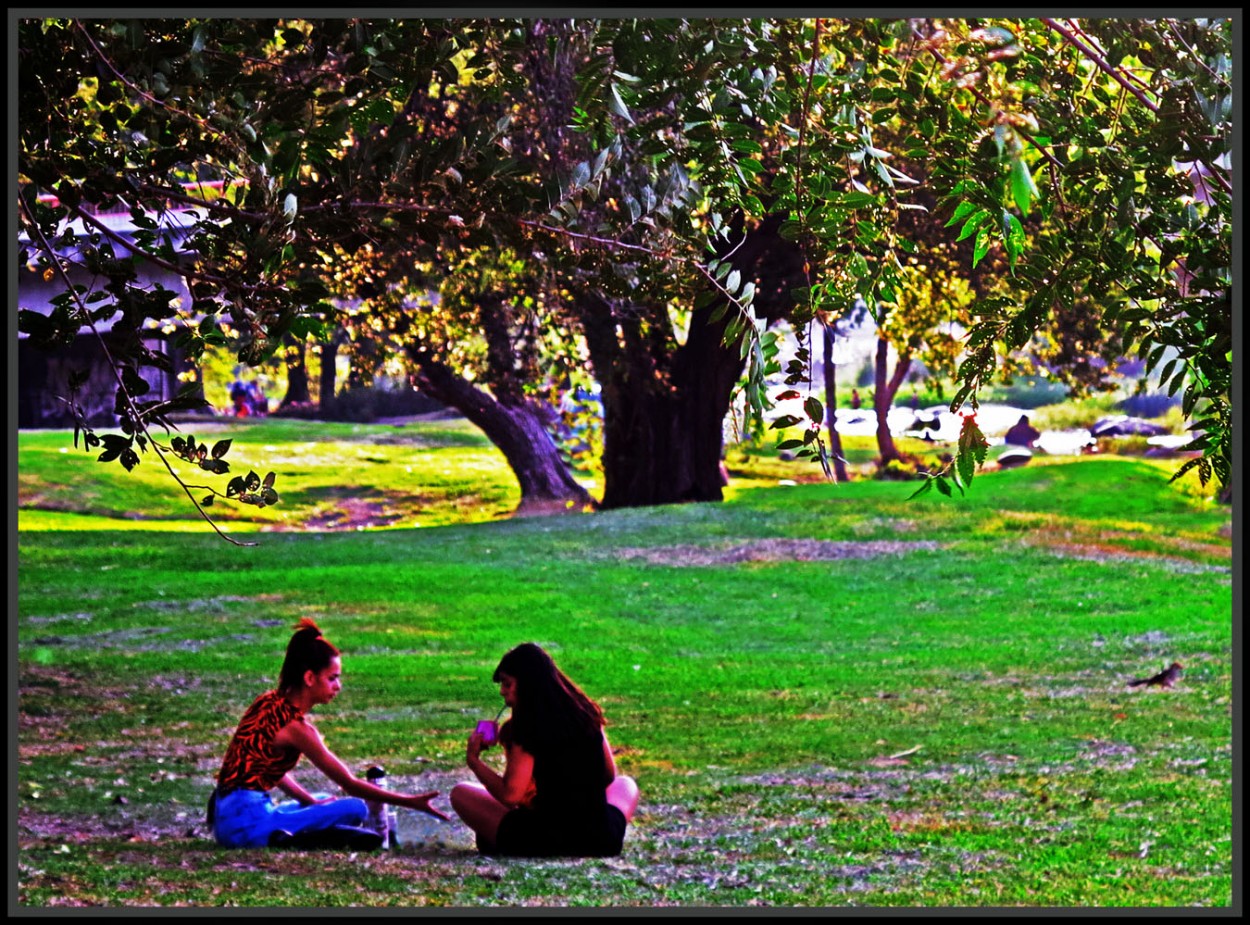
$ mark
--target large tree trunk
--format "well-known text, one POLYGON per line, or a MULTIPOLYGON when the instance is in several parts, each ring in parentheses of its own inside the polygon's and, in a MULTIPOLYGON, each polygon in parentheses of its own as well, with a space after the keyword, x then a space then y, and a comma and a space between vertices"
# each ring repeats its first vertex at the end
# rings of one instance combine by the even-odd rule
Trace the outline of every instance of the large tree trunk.
MULTIPOLYGON (((586 330, 593 364, 601 384, 604 409, 603 490, 602 508, 614 508, 685 502, 723 500, 721 464, 724 418, 742 366, 737 350, 730 351, 720 342, 723 324, 708 325, 696 317, 686 343, 671 354, 658 356, 648 348, 637 308, 634 317, 618 318, 604 301, 586 330), (617 338, 618 326, 625 336, 617 338)), ((653 316, 665 310, 660 308, 647 313, 653 316)))
POLYGON ((504 402, 472 384, 419 348, 409 351, 418 366, 413 380, 419 389, 443 404, 456 409, 477 426, 504 455, 520 486, 521 500, 516 513, 523 515, 578 510, 595 505, 590 495, 573 477, 546 427, 549 408, 526 399, 504 402))
POLYGON ((306 404, 311 402, 306 362, 306 350, 304 342, 288 337, 286 343, 287 390, 279 406, 281 410, 294 404, 306 404))
POLYGON ((902 461, 902 456, 896 446, 888 425, 888 415, 897 392, 911 366, 911 354, 900 354, 894 373, 887 378, 888 366, 888 341, 884 338, 878 337, 875 365, 874 409, 877 417, 876 433, 880 457, 879 464, 884 466, 891 461, 902 461))
MULTIPOLYGON (((601 507, 612 508, 686 502, 719 501, 723 499, 722 459, 724 423, 734 389, 745 367, 737 344, 725 345, 723 338, 730 312, 715 323, 708 323, 717 303, 693 310, 685 343, 679 344, 665 307, 611 303, 595 293, 583 293, 577 306, 595 375, 602 387, 604 410, 604 490, 601 507)), ((784 316, 793 306, 792 289, 805 283, 802 256, 795 245, 777 234, 783 216, 774 214, 722 247, 742 276, 756 282, 755 313, 767 321, 784 316)))
POLYGON ((833 325, 822 325, 823 339, 823 362, 826 424, 829 434, 829 452, 832 457, 834 476, 839 483, 849 481, 840 435, 837 429, 836 412, 837 404, 836 381, 836 365, 833 360, 835 333, 833 325))

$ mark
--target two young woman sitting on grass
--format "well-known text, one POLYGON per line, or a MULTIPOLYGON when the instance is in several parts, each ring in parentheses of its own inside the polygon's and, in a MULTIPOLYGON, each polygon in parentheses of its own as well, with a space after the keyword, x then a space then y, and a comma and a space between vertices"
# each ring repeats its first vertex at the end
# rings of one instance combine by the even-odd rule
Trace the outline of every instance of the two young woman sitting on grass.
MULTIPOLYGON (((518 856, 612 856, 620 853, 626 826, 636 810, 639 789, 631 778, 617 775, 601 709, 556 667, 549 654, 530 642, 507 652, 493 675, 511 717, 498 732, 507 763, 501 775, 483 761, 480 752, 489 745, 477 731, 467 740, 467 764, 480 783, 458 784, 451 792, 452 807, 473 830, 482 853, 518 856)), ((430 804, 438 791, 408 794, 387 790, 354 776, 324 743, 307 715, 315 706, 332 701, 341 688, 341 655, 309 618, 303 618, 288 645, 277 688, 260 695, 246 711, 230 743, 208 808, 216 842, 226 847, 283 846, 377 848, 383 837, 365 826, 369 800, 404 806, 447 821, 448 817, 430 804), (337 798, 308 792, 290 774, 303 755, 349 795, 337 798), (275 786, 294 799, 275 805, 268 794, 275 786)))

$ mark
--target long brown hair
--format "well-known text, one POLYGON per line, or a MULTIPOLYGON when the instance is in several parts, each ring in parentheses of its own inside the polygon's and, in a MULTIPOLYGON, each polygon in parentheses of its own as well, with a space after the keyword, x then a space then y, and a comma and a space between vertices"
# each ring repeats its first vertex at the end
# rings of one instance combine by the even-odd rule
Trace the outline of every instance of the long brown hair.
POLYGON ((510 650, 501 660, 493 675, 497 683, 504 674, 516 679, 516 702, 509 725, 509 737, 531 754, 538 748, 581 736, 595 734, 606 724, 600 707, 557 667, 549 654, 535 643, 524 643, 510 650))
POLYGON ((324 638, 316 623, 310 617, 302 617, 296 625, 296 630, 288 644, 280 674, 278 690, 284 694, 303 687, 305 671, 318 672, 328 666, 333 658, 340 656, 340 650, 324 638))

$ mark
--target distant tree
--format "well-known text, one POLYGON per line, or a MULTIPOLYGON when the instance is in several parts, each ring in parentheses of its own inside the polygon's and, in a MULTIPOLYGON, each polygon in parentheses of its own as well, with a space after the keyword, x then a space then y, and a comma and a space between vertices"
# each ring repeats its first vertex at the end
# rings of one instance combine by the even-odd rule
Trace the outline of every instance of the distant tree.
POLYGON ((826 323, 821 325, 823 353, 822 358, 822 367, 824 379, 825 411, 826 418, 825 422, 829 435, 829 454, 835 479, 839 482, 849 481, 849 475, 836 419, 837 401, 836 366, 835 359, 836 325, 826 323))
MULTIPOLYGON (((843 317, 854 303, 897 305, 909 256, 919 251, 905 219, 923 217, 972 248, 969 271, 992 260, 1005 269, 977 305, 951 408, 971 403, 1010 353, 1085 305, 1123 352, 1136 351, 1194 419, 1203 456, 1181 466, 1227 484, 1231 469, 1231 22, 1223 19, 977 19, 261 20, 232 19, 132 20, 21 19, 18 24, 19 216, 31 259, 67 286, 50 315, 20 311, 19 328, 52 350, 99 319, 135 326, 184 315, 183 348, 193 356, 231 327, 242 362, 254 363, 337 322, 327 277, 339 254, 352 260, 367 244, 433 270, 466 253, 511 249, 529 271, 548 267, 569 345, 582 344, 605 393, 605 506, 719 498, 720 417, 742 376, 753 427, 761 428, 772 362, 769 320, 786 317, 801 332, 814 317, 843 317), (193 303, 176 307, 170 291, 139 286, 122 244, 86 206, 128 205, 145 258, 185 277, 193 303), (184 250, 165 232, 175 212, 194 221, 184 250), (94 290, 68 285, 69 260, 101 280, 94 290), (222 180, 221 197, 187 191, 188 181, 222 180), (70 216, 86 224, 76 238, 63 229, 70 216)), ((135 350, 115 357, 122 436, 110 439, 102 457, 132 467, 150 446, 221 473, 226 449, 156 443, 148 429, 197 399, 143 403, 137 368, 161 361, 135 350)), ((925 485, 967 487, 985 443, 969 414, 955 459, 925 485)), ((800 451, 828 463, 818 435, 826 410, 814 397, 804 405, 813 436, 800 451)), ((273 490, 243 478, 222 495, 263 501, 273 490)), ((806 341, 785 384, 800 382, 812 357, 806 341)), ((1079 332, 1087 343, 1090 329, 1065 321, 1051 330, 1079 332)))
POLYGON ((878 333, 874 361, 874 382, 873 403, 877 418, 876 433, 881 465, 902 459, 889 428, 888 417, 899 391, 918 360, 933 375, 939 378, 953 376, 961 348, 958 337, 971 322, 970 311, 977 296, 969 283, 940 259, 930 258, 925 265, 909 262, 902 272, 892 302, 880 302, 872 313, 877 321, 878 333), (889 365, 891 345, 895 355, 893 371, 889 365))

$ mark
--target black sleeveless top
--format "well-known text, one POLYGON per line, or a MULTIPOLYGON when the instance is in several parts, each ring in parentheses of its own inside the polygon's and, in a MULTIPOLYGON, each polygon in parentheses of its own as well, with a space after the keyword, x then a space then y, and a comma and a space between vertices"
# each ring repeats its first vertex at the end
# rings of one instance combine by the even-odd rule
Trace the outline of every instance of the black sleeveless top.
MULTIPOLYGON (((621 851, 626 824, 621 812, 607 803, 606 789, 612 780, 605 763, 602 731, 597 728, 592 732, 535 747, 533 754, 535 795, 528 805, 510 811, 501 823, 496 838, 496 853, 520 856, 611 856, 621 851)), ((506 746, 514 743, 509 720, 500 731, 500 742, 506 746)))
POLYGON ((533 774, 536 792, 531 808, 540 813, 561 816, 575 816, 599 809, 606 803, 606 788, 611 782, 605 766, 602 734, 597 728, 594 733, 573 738, 536 749, 533 774))

